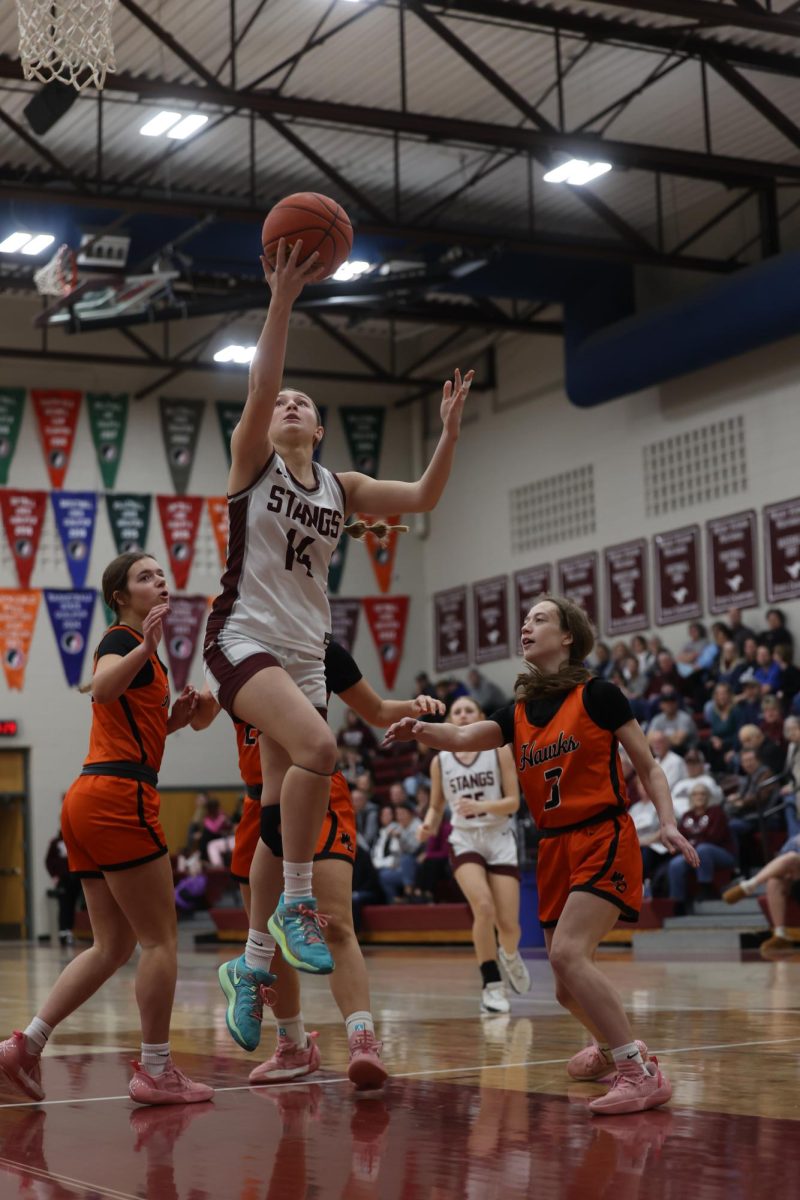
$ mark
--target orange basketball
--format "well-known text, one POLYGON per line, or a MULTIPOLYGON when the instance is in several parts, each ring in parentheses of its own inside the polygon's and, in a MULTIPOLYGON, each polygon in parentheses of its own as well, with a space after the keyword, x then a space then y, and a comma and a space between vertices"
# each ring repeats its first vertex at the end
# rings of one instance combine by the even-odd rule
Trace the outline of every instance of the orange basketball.
POLYGON ((349 218, 341 206, 329 197, 316 193, 304 192, 290 195, 277 203, 267 215, 262 232, 263 251, 270 265, 274 268, 279 238, 285 238, 289 249, 298 238, 302 238, 302 261, 315 251, 319 253, 319 263, 325 270, 325 277, 332 275, 347 259, 352 247, 353 231, 349 218))

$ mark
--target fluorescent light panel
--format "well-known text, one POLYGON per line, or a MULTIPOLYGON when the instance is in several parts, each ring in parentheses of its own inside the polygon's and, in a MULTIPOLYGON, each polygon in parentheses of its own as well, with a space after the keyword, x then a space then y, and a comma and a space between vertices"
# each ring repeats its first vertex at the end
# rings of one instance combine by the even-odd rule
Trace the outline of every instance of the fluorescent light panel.
POLYGON ((574 186, 580 186, 612 170, 612 164, 600 161, 591 163, 585 160, 571 159, 548 172, 543 177, 545 182, 556 183, 566 182, 574 186))
POLYGON ((206 124, 209 119, 207 115, 201 114, 193 114, 186 117, 177 125, 167 131, 167 138, 178 139, 186 139, 206 124))
POLYGON ((156 137, 164 134, 181 120, 181 114, 177 112, 163 110, 154 117, 139 129, 140 134, 150 137, 156 137))
POLYGON ((340 266, 333 276, 333 279, 341 282, 352 280, 364 274, 370 270, 372 264, 362 260, 348 260, 340 266))
POLYGON ((20 249, 23 254, 32 256, 37 255, 49 246, 55 241, 54 235, 46 234, 36 234, 20 249))
POLYGON ((246 365, 250 363, 255 353, 255 345, 244 347, 237 344, 230 344, 216 352, 213 357, 215 362, 224 363, 235 363, 239 365, 246 365))
POLYGON ((7 253, 16 253, 30 240, 32 235, 26 232, 16 231, 4 239, 0 244, 0 252, 7 253))

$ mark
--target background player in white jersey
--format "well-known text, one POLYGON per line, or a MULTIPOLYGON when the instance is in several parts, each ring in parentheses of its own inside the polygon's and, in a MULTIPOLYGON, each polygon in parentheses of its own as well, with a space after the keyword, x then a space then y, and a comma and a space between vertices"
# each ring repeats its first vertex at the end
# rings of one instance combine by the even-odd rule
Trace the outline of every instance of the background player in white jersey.
MULTIPOLYGON (((530 977, 518 950, 520 935, 519 915, 520 895, 517 839, 514 818, 520 803, 519 783, 510 746, 498 749, 458 754, 442 750, 431 762, 431 801, 418 836, 422 842, 439 830, 447 805, 451 811, 451 861, 456 879, 472 910, 474 943, 482 978, 481 1013, 509 1013, 510 1007, 502 980, 500 967, 514 990, 519 993, 530 990, 530 977)), ((474 700, 463 696, 452 703, 447 720, 460 728, 486 719, 474 700)))
POLYGON ((331 619, 326 593, 329 562, 349 512, 362 511, 377 514, 430 511, 437 503, 449 476, 472 373, 445 383, 441 409, 443 431, 430 463, 420 479, 412 483, 377 481, 355 471, 338 476, 313 462, 313 453, 323 435, 317 408, 306 394, 281 389, 291 308, 306 282, 319 278, 316 253, 301 264, 302 240, 296 241, 289 255, 283 241, 279 244, 274 271, 263 257, 261 262, 272 294, 267 318, 251 364, 247 401, 231 442, 232 464, 228 479, 230 530, 226 570, 208 622, 204 653, 207 682, 219 704, 233 716, 270 735, 260 738, 265 783, 262 819, 268 822, 278 803, 284 850, 284 894, 271 916, 263 870, 264 843, 258 845, 251 870, 251 928, 243 957, 231 964, 231 980, 244 1021, 260 988, 272 982, 267 966, 276 939, 288 964, 315 973, 329 973, 334 965, 320 931, 312 889, 313 854, 327 807, 330 782, 337 756, 335 739, 319 711, 325 707, 324 652, 331 619))

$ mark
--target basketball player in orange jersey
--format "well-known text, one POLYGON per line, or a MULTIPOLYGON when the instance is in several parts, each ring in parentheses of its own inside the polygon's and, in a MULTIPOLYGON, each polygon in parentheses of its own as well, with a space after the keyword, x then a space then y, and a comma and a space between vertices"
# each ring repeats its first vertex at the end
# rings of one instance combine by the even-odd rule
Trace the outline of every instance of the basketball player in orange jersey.
MULTIPOLYGON (((229 714, 269 734, 261 739, 262 761, 272 765, 266 780, 262 820, 270 821, 269 809, 279 804, 284 848, 284 891, 276 910, 270 914, 261 845, 257 848, 251 873, 251 928, 244 955, 228 965, 229 985, 237 994, 237 1026, 247 1027, 255 992, 270 982, 265 938, 272 933, 289 965, 314 973, 330 973, 334 964, 320 931, 312 888, 312 860, 326 810, 337 755, 335 740, 320 712, 325 707, 324 648, 330 634, 330 613, 326 592, 329 563, 348 513, 362 511, 378 514, 430 511, 436 504, 449 478, 472 372, 444 385, 441 414, 444 429, 427 469, 414 483, 378 481, 353 470, 338 476, 313 461, 313 452, 324 434, 316 407, 303 392, 280 390, 291 308, 306 282, 319 277, 316 253, 301 264, 302 240, 296 241, 289 256, 281 239, 273 271, 262 256, 263 269, 273 297, 251 366, 248 397, 231 442, 232 464, 228 480, 230 534, 226 570, 208 622, 204 650, 206 680, 215 698, 229 714)), ((253 1021, 251 1030, 256 1046, 261 1025, 253 1021)))
POLYGON ((68 964, 30 1025, 0 1044, 0 1067, 30 1098, 43 1099, 39 1059, 53 1028, 89 999, 130 957, 138 941, 141 948, 135 987, 142 1028, 142 1049, 129 1088, 131 1099, 142 1104, 179 1104, 210 1100, 214 1089, 190 1080, 171 1060, 168 1039, 177 972, 177 935, 171 864, 159 818, 158 772, 167 735, 189 724, 198 698, 193 688, 187 686, 171 708, 167 672, 158 655, 163 619, 169 610, 169 595, 162 567, 148 554, 133 551, 116 557, 104 572, 101 592, 118 619, 104 634, 95 655, 92 684, 92 720, 89 751, 81 773, 64 797, 60 822, 71 871, 81 877, 93 934, 93 945, 68 964))
POLYGON ((574 1079, 600 1079, 615 1071, 611 1090, 588 1105, 594 1113, 632 1113, 659 1106, 669 1100, 672 1087, 642 1042, 635 1041, 619 997, 593 959, 597 947, 619 918, 636 921, 642 896, 641 856, 634 826, 628 815, 618 747, 623 745, 660 816, 662 844, 698 866, 697 853, 678 831, 667 782, 631 712, 629 702, 615 685, 591 678, 583 664, 595 641, 586 613, 571 601, 557 596, 544 596, 531 608, 522 627, 522 651, 528 670, 517 678, 517 701, 495 712, 490 719, 464 727, 424 724, 408 718, 387 730, 386 741, 417 739, 425 745, 462 754, 512 744, 523 793, 541 835, 538 865, 539 913, 556 982, 556 997, 593 1035, 594 1044, 571 1059, 567 1069, 574 1079))
MULTIPOLYGON (((349 786, 339 770, 332 776, 328 809, 314 855, 314 887, 326 920, 327 939, 334 946, 339 969, 330 978, 331 989, 345 1022, 350 1054, 348 1075, 358 1088, 380 1087, 387 1073, 380 1056, 381 1044, 376 1040, 366 967, 352 922, 352 872, 356 849, 357 830, 349 786)), ((284 967, 277 973, 278 987, 274 1011, 278 1028, 278 1043, 273 1057, 249 1073, 252 1084, 282 1083, 314 1072, 321 1063, 315 1035, 306 1033, 300 1008, 300 989, 297 973, 284 967)), ((330 641, 325 656, 326 694, 334 693, 371 725, 383 727, 405 716, 443 715, 443 702, 422 694, 411 701, 382 700, 364 678, 351 655, 338 642, 330 641)), ((250 913, 249 871, 260 833, 261 765, 257 731, 236 722, 240 774, 248 789, 241 820, 236 828, 231 872, 240 884, 245 908, 250 913)), ((267 857, 267 871, 274 900, 280 895, 282 846, 280 829, 271 830, 267 857)), ((236 1022, 235 997, 228 984, 228 974, 223 963, 218 977, 229 1001, 225 1020, 232 1038, 246 1050, 255 1048, 236 1022)), ((208 691, 201 693, 191 727, 205 729, 221 710, 208 691)), ((263 1012, 263 991, 257 992, 250 1016, 263 1012)), ((276 949, 273 938, 264 943, 270 958, 276 949)))

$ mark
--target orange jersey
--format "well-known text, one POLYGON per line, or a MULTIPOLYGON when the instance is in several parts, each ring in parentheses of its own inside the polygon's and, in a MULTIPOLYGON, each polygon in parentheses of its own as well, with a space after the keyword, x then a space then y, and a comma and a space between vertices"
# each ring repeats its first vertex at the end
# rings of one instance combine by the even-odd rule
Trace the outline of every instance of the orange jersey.
POLYGON ((261 790, 262 784, 262 777, 260 755, 258 741, 258 731, 250 725, 235 719, 234 724, 236 733, 238 752, 239 771, 241 779, 248 789, 261 790))
POLYGON ((628 801, 620 763, 617 738, 614 733, 597 725, 588 714, 584 705, 585 684, 580 684, 569 693, 553 717, 544 726, 535 726, 529 721, 524 702, 518 702, 514 708, 514 746, 518 776, 529 809, 539 829, 543 832, 568 830, 626 810, 628 801))
MULTIPOLYGON (((110 762, 140 764, 158 772, 164 751, 170 707, 170 690, 166 669, 154 653, 119 698, 107 703, 92 702, 92 721, 88 753, 84 765, 110 762)), ((95 655, 95 670, 102 651, 123 656, 144 642, 142 635, 128 626, 116 625, 107 629, 95 655)))

